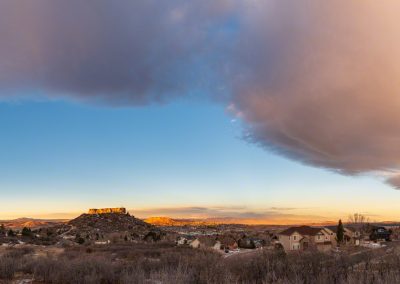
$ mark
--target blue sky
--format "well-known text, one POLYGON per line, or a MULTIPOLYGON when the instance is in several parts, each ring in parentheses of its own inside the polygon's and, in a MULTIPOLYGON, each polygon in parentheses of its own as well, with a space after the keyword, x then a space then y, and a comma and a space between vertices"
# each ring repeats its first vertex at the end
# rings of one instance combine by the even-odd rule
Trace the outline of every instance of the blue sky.
POLYGON ((74 216, 91 207, 125 206, 138 216, 164 215, 178 217, 230 217, 269 222, 306 222, 344 218, 352 212, 363 213, 376 220, 395 220, 399 213, 397 202, 400 192, 400 118, 399 81, 400 71, 399 2, 393 0, 383 4, 376 1, 307 1, 307 5, 298 0, 154 1, 112 1, 47 0, 25 1, 3 0, 0 4, 0 173, 0 218, 27 216, 51 217, 74 216))
POLYGON ((90 207, 125 206, 143 217, 159 213, 183 217, 221 216, 226 215, 247 216, 251 213, 266 214, 266 219, 271 211, 283 218, 287 215, 311 216, 318 221, 352 213, 356 210, 370 214, 379 219, 374 209, 371 213, 359 201, 368 204, 376 198, 366 197, 368 190, 374 196, 385 190, 393 196, 398 192, 369 177, 347 177, 332 173, 326 170, 308 167, 281 157, 243 139, 247 132, 241 122, 228 113, 223 105, 202 101, 193 102, 182 99, 173 103, 143 107, 116 107, 96 106, 70 101, 17 101, 0 103, 0 128, 2 133, 0 143, 0 185, 3 205, 0 210, 0 216, 9 217, 27 216, 56 217, 72 216, 90 207), (187 208, 197 206, 220 209, 203 215, 187 208), (333 208, 331 202, 340 202, 344 198, 343 207, 333 208))

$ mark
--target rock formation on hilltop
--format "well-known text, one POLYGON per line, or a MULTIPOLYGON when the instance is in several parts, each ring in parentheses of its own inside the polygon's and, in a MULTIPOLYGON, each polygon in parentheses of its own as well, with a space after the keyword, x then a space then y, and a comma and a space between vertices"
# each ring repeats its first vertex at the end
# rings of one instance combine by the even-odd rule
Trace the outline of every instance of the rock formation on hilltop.
POLYGON ((68 224, 76 228, 80 231, 100 231, 104 233, 108 233, 125 231, 129 231, 133 230, 139 232, 148 230, 152 228, 153 226, 141 220, 127 214, 113 213, 103 213, 99 214, 83 214, 76 218, 68 222, 68 224))
POLYGON ((122 214, 126 214, 127 212, 125 208, 121 207, 119 208, 109 208, 93 209, 89 209, 88 214, 102 214, 111 213, 122 214))
POLYGON ((69 235, 73 235, 83 237, 88 240, 96 241, 99 240, 108 240, 112 237, 117 235, 122 238, 128 240, 137 240, 135 241, 143 240, 147 241, 152 240, 156 241, 161 239, 164 234, 163 231, 147 223, 128 214, 123 214, 118 212, 116 213, 105 213, 83 214, 67 223, 71 228, 68 232, 69 235))

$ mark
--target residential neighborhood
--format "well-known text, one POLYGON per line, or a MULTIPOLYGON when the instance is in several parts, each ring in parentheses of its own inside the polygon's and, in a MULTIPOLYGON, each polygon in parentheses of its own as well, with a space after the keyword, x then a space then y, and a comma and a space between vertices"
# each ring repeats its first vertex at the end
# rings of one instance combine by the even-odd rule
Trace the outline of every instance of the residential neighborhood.
POLYGON ((392 240, 391 236, 393 231, 382 226, 378 227, 367 224, 362 227, 348 226, 343 226, 343 233, 342 240, 339 242, 338 233, 338 226, 315 227, 305 226, 291 227, 278 233, 278 237, 279 243, 285 251, 295 251, 311 249, 315 249, 326 252, 339 246, 360 246, 368 244, 371 242, 386 242, 392 240))
POLYGON ((363 224, 339 223, 342 225, 314 226, 303 225, 283 228, 272 228, 268 230, 250 233, 248 228, 244 230, 226 229, 218 231, 213 230, 207 233, 207 230, 200 232, 182 232, 176 239, 176 246, 189 246, 193 248, 209 248, 224 253, 238 253, 241 251, 264 249, 272 250, 277 249, 281 249, 288 253, 291 252, 309 251, 314 250, 328 253, 345 249, 369 247, 379 247, 386 242, 399 239, 400 235, 399 228, 363 224))

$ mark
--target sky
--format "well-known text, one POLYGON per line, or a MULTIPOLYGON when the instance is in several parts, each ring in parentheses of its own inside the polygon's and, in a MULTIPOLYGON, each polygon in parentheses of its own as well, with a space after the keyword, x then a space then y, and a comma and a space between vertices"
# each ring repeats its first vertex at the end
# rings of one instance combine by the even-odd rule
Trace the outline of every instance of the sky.
POLYGON ((25 216, 41 218, 71 218, 93 207, 126 207, 137 217, 168 216, 176 218, 237 217, 250 223, 304 223, 336 220, 357 212, 377 221, 397 220, 400 213, 397 204, 400 193, 400 125, 400 81, 400 24, 396 12, 400 6, 397 1, 337 1, 330 3, 315 0, 289 1, 268 0, 172 1, 119 1, 111 5, 109 1, 61 1, 39 0, 34 3, 4 0, 0 6, 0 220, 25 216))

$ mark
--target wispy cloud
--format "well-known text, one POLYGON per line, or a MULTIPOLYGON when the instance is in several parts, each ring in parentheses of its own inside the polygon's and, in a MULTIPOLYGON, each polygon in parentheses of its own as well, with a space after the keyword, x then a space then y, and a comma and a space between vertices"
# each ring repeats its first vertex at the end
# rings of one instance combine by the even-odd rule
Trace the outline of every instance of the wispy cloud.
POLYGON ((271 207, 268 209, 276 211, 287 211, 296 210, 300 208, 290 207, 271 207))

